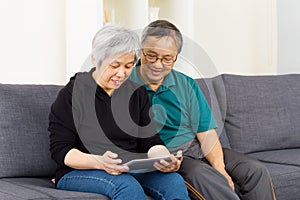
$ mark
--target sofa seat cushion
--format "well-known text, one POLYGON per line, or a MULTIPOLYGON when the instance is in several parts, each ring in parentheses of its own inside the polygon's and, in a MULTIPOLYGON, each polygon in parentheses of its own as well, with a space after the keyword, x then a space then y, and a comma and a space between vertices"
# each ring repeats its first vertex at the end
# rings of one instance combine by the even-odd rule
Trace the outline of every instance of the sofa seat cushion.
POLYGON ((285 149, 287 150, 281 149, 283 150, 277 150, 261 152, 254 153, 248 154, 251 156, 263 162, 267 167, 272 177, 275 189, 277 195, 277 199, 292 200, 296 200, 299 196, 293 196, 293 194, 298 194, 300 191, 300 181, 299 183, 300 177, 300 149, 285 149))
POLYGON ((265 163, 271 175, 273 182, 276 195, 277 199, 280 200, 299 200, 300 184, 300 167, 296 166, 281 164, 265 163))
POLYGON ((226 131, 230 144, 233 149, 243 153, 247 153, 279 149, 300 148, 300 79, 300 74, 292 74, 288 75, 268 76, 250 76, 228 75, 222 75, 226 93, 227 109, 226 113, 225 126, 226 131))
POLYGON ((269 151, 253 153, 249 154, 250 155, 261 161, 269 163, 280 164, 295 166, 296 166, 300 167, 300 148, 298 149, 286 149, 269 151))
POLYGON ((90 193, 77 192, 69 191, 58 190, 54 188, 54 184, 50 180, 50 178, 4 178, 0 180, 0 195, 2 199, 10 200, 39 199, 96 199, 110 200, 108 198, 102 195, 90 193))
MULTIPOLYGON (((103 195, 92 193, 81 192, 69 191, 55 189, 54 185, 49 178, 2 178, 0 181, 0 199, 11 200, 37 199, 50 200, 56 199, 57 200, 85 199, 102 200, 109 200, 109 198, 103 195)), ((153 200, 153 198, 147 196, 147 200, 153 200)))

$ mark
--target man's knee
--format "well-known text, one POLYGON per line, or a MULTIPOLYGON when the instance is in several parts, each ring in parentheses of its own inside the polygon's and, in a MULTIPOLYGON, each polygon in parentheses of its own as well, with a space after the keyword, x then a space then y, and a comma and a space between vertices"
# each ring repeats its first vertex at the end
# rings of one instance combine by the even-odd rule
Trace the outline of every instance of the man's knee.
POLYGON ((269 178, 269 173, 267 168, 262 162, 255 160, 251 160, 247 161, 245 165, 249 166, 248 167, 248 169, 251 175, 261 177, 268 176, 269 178))

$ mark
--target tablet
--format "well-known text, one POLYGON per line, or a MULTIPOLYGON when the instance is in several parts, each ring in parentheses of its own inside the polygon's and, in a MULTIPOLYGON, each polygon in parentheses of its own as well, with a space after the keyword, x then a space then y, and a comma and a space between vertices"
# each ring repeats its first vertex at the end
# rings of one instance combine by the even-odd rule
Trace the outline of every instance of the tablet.
MULTIPOLYGON (((171 158, 169 157, 157 157, 157 158, 139 159, 135 159, 123 164, 123 165, 127 165, 129 167, 129 171, 127 172, 134 173, 144 173, 157 170, 156 169, 154 166, 153 166, 155 162, 159 162, 163 159, 168 162, 171 162, 171 158)), ((175 156, 175 158, 179 158, 182 156, 175 156)))

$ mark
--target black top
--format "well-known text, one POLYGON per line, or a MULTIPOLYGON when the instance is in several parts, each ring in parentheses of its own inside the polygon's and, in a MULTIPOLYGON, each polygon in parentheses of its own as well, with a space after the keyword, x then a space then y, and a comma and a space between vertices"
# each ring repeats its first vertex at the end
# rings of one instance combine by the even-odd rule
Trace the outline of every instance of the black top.
POLYGON ((64 159, 69 150, 75 148, 83 152, 101 155, 108 150, 118 154, 121 159, 125 162, 131 159, 145 157, 145 154, 153 145, 164 144, 157 133, 156 135, 156 128, 152 119, 153 115, 150 108, 151 106, 147 92, 144 87, 140 86, 129 80, 125 81, 110 97, 100 86, 98 86, 92 77, 92 73, 95 69, 94 67, 90 72, 78 73, 70 79, 69 83, 60 91, 55 101, 52 105, 49 117, 50 145, 51 156, 57 164, 56 177, 56 184, 62 176, 73 169, 64 164, 64 159))

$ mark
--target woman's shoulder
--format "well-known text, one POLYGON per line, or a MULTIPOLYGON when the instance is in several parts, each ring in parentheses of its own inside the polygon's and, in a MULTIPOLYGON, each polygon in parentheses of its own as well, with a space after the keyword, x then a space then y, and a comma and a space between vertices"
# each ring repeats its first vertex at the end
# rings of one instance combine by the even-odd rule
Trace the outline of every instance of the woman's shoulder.
POLYGON ((144 86, 137 83, 131 80, 127 79, 123 84, 123 88, 126 88, 128 90, 133 91, 144 94, 147 93, 147 92, 144 86))

